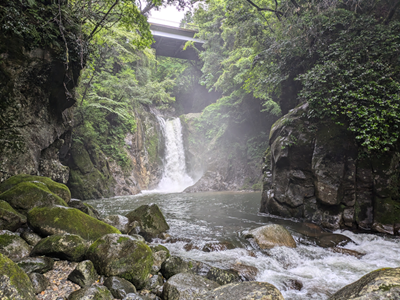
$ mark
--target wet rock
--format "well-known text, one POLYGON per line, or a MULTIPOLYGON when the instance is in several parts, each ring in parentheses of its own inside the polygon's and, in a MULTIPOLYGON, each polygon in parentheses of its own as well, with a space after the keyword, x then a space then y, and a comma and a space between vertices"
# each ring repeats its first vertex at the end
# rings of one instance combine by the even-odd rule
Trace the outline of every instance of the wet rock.
POLYGON ((89 300, 93 299, 100 300, 113 300, 113 297, 110 291, 104 286, 92 286, 94 287, 89 287, 83 288, 70 294, 68 298, 68 300, 89 300))
POLYGON ((122 278, 115 276, 110 276, 104 281, 104 285, 108 288, 114 297, 115 298, 121 299, 125 297, 129 294, 137 292, 135 286, 130 282, 122 278))
POLYGON ((303 283, 301 281, 294 279, 289 279, 283 282, 285 286, 289 289, 301 291, 301 290, 303 287, 303 283))
POLYGON ((269 224, 271 225, 266 225, 252 230, 244 237, 249 238, 253 238, 261 249, 270 249, 276 246, 284 246, 292 248, 296 248, 296 243, 291 235, 288 230, 286 230, 283 226, 275 224, 269 224))
POLYGON ((331 248, 327 248, 331 251, 337 253, 345 254, 346 255, 350 255, 355 257, 359 259, 363 257, 365 254, 366 253, 361 253, 357 251, 343 248, 335 247, 331 248))
POLYGON ((15 231, 27 222, 26 216, 22 215, 12 208, 8 202, 1 200, 0 201, 0 230, 4 230, 15 231))
POLYGON ((258 274, 258 269, 255 267, 246 265, 239 263, 237 263, 230 268, 238 273, 242 281, 255 281, 256 277, 258 274))
POLYGON ((32 283, 33 289, 35 294, 37 294, 43 291, 48 287, 50 283, 48 279, 43 275, 39 273, 32 273, 28 275, 32 283))
POLYGON ((109 215, 103 219, 104 222, 116 228, 122 232, 120 233, 127 234, 131 231, 132 227, 131 228, 129 220, 127 217, 120 215, 109 215))
POLYGON ((213 267, 212 267, 207 274, 207 278, 211 280, 216 282, 221 285, 224 285, 235 282, 240 282, 241 280, 238 272, 233 270, 224 270, 219 268, 213 267))
POLYGON ((134 293, 130 293, 124 298, 122 299, 125 300, 145 300, 145 299, 138 295, 134 293))
POLYGON ((80 200, 76 199, 71 199, 68 205, 71 207, 78 209, 88 215, 96 219, 100 219, 100 214, 95 208, 88 204, 80 200))
POLYGON ((42 274, 47 272, 53 269, 54 265, 54 261, 52 258, 48 257, 26 257, 16 261, 16 262, 19 267, 25 272, 28 274, 33 272, 42 274))
POLYGON ((79 235, 84 239, 94 241, 106 234, 113 233, 120 233, 119 230, 103 222, 91 217, 77 209, 59 206, 54 206, 52 207, 35 208, 28 212, 28 221, 31 227, 37 232, 43 235, 47 235, 62 234, 66 233, 79 235))
POLYGON ((26 231, 25 231, 21 233, 21 238, 22 238, 31 246, 35 246, 42 238, 37 234, 32 232, 26 231))
POLYGON ((400 291, 400 268, 380 269, 367 274, 355 282, 344 287, 329 298, 329 300, 356 299, 399 299, 400 291))
POLYGON ((25 300, 35 300, 34 292, 33 287, 31 281, 26 273, 21 270, 15 263, 5 256, 0 253, 0 299, 25 300))
POLYGON ((30 250, 31 250, 29 246, 18 234, 5 230, 0 230, 0 253, 6 256, 12 260, 17 260, 27 256, 29 256, 30 250))
POLYGON ((163 300, 190 300, 194 299, 219 286, 217 283, 200 276, 188 273, 182 273, 172 276, 165 284, 163 290, 163 300))
POLYGON ((31 256, 39 256, 44 255, 77 262, 82 261, 85 255, 86 251, 88 247, 87 242, 77 235, 67 234, 62 235, 53 235, 43 239, 34 247, 31 253, 31 256))
POLYGON ((129 235, 109 234, 97 240, 92 244, 88 250, 86 257, 93 262, 98 273, 107 276, 117 276, 125 279, 134 284, 136 288, 142 289, 145 285, 149 276, 153 264, 152 251, 145 243, 136 240, 129 235))
POLYGON ((344 246, 348 243, 353 241, 352 240, 346 236, 339 234, 334 234, 324 233, 323 235, 319 236, 316 240, 316 244, 321 247, 326 248, 340 246, 344 246))
POLYGON ((283 296, 276 287, 268 283, 264 282, 244 282, 240 283, 233 283, 219 287, 210 292, 207 293, 198 299, 205 300, 217 299, 220 300, 242 300, 259 299, 284 300, 283 296))
POLYGON ((222 241, 224 242, 212 243, 208 243, 203 246, 202 251, 206 252, 223 251, 228 250, 236 248, 235 247, 232 243, 227 241, 222 241))
POLYGON ((197 245, 192 243, 187 243, 189 244, 184 245, 184 249, 187 251, 195 250, 199 250, 203 249, 201 247, 197 245))
POLYGON ((134 239, 138 241, 145 242, 145 241, 144 237, 138 234, 136 234, 130 233, 129 235, 134 239))
POLYGON ((77 284, 82 287, 86 287, 90 286, 98 279, 98 275, 94 267, 93 263, 89 260, 85 260, 85 261, 80 262, 73 271, 69 274, 68 279, 69 280, 77 284))
POLYGON ((188 271, 193 268, 193 263, 176 256, 171 256, 162 263, 161 268, 161 272, 163 276, 167 279, 179 273, 189 272, 188 271))
POLYGON ((159 289, 162 288, 162 287, 164 283, 163 277, 160 275, 152 275, 148 280, 146 284, 145 289, 150 291, 156 294, 159 289))
POLYGON ((205 263, 198 261, 191 261, 193 260, 189 261, 189 267, 190 267, 188 272, 192 273, 193 274, 202 276, 206 277, 212 266, 209 265, 205 263))
POLYGON ((152 251, 153 259, 153 263, 152 270, 153 274, 155 274, 161 270, 161 266, 164 261, 168 258, 170 257, 170 255, 169 250, 165 247, 161 245, 159 245, 154 247, 150 247, 152 251))
POLYGON ((146 241, 156 237, 160 234, 168 230, 169 227, 159 207, 155 203, 150 205, 143 205, 131 212, 126 215, 130 223, 137 221, 140 226, 140 230, 139 234, 145 237, 146 241))

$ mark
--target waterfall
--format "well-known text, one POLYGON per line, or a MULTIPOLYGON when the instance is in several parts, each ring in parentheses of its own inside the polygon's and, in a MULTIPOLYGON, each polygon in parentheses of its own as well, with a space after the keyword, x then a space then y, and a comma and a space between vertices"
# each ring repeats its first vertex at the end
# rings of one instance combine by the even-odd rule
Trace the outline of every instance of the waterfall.
POLYGON ((164 169, 162 178, 157 188, 153 192, 171 193, 180 192, 195 183, 193 179, 186 173, 186 168, 185 155, 183 143, 181 122, 179 118, 171 119, 166 121, 158 115, 157 117, 161 126, 165 139, 165 150, 164 169))

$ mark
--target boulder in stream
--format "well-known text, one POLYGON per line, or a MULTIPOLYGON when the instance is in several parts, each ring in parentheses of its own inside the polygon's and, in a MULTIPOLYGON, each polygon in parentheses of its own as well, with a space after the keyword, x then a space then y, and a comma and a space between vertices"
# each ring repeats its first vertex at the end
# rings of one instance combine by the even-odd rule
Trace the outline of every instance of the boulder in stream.
POLYGON ((182 273, 187 272, 193 268, 193 263, 192 263, 177 256, 171 256, 162 263, 161 268, 161 272, 164 277, 168 279, 173 276, 179 273, 182 273))
POLYGON ((216 267, 212 267, 207 274, 207 278, 211 280, 216 282, 221 285, 224 285, 235 282, 239 282, 242 280, 241 279, 238 272, 233 270, 224 270, 216 267))
POLYGON ((296 248, 296 243, 289 231, 282 226, 277 224, 270 224, 252 230, 248 232, 245 237, 248 238, 254 238, 255 241, 261 249, 270 249, 276 246, 285 246, 291 248, 296 248))

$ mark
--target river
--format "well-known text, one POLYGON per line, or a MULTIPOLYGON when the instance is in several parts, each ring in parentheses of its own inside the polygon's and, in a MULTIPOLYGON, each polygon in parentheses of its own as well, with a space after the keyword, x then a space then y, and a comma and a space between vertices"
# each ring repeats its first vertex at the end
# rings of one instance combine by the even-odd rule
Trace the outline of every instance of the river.
POLYGON ((295 299, 326 299, 332 294, 344 286, 357 280, 368 272, 384 267, 400 267, 400 240, 395 237, 367 234, 358 234, 348 231, 339 231, 335 232, 348 236, 356 243, 348 243, 345 247, 366 254, 361 259, 351 256, 332 252, 326 249, 313 245, 306 245, 299 242, 304 237, 295 230, 300 224, 293 221, 274 218, 258 213, 261 197, 260 193, 238 192, 206 192, 208 193, 142 194, 87 201, 104 215, 115 214, 124 215, 143 204, 156 203, 162 210, 170 227, 169 234, 179 241, 175 243, 167 243, 163 244, 175 255, 200 261, 222 268, 228 268, 236 263, 257 267, 259 271, 256 280, 272 283, 280 290, 286 300, 295 299), (243 232, 270 223, 277 223, 286 227, 292 234, 297 242, 297 248, 276 247, 266 253, 255 249, 243 236, 243 232), (235 245, 236 249, 216 252, 205 252, 195 249, 186 252, 184 247, 189 243, 193 244, 195 248, 201 249, 207 243, 228 241, 235 245), (299 280, 304 286, 300 291, 288 288, 289 280, 299 280))

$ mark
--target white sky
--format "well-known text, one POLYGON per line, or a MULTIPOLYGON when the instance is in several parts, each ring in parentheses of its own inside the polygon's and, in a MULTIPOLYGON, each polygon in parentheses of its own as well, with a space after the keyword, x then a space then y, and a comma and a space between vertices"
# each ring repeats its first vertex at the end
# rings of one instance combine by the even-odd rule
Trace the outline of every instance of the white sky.
POLYGON ((149 22, 154 23, 166 25, 170 26, 179 27, 180 22, 183 18, 185 13, 185 11, 179 11, 173 6, 167 6, 169 7, 164 7, 159 10, 161 11, 154 11, 152 10, 149 18, 148 19, 149 22))

